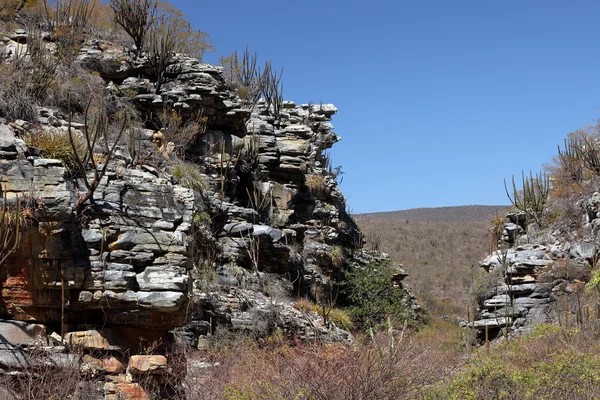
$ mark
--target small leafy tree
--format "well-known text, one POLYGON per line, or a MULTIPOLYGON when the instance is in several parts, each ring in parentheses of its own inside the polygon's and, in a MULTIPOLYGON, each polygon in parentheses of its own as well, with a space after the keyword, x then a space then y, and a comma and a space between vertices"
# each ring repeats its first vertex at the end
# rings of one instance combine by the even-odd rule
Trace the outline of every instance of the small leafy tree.
POLYGON ((184 14, 170 3, 159 1, 157 4, 157 15, 165 19, 173 35, 175 46, 174 51, 178 53, 182 53, 201 60, 206 52, 214 51, 214 47, 208 33, 198 30, 193 29, 190 22, 184 14))
POLYGON ((396 273, 390 261, 385 261, 380 263, 373 263, 347 271, 345 274, 344 291, 351 304, 348 310, 357 327, 366 330, 383 330, 389 318, 393 325, 411 321, 410 311, 405 304, 406 292, 400 287, 394 285, 392 279, 396 273))

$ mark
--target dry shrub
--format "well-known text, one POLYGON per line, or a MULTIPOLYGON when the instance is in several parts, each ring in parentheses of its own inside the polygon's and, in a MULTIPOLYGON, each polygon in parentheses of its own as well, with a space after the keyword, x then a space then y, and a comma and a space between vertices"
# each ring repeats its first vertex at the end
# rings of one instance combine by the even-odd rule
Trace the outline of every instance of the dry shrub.
MULTIPOLYGON (((65 130, 55 129, 51 130, 37 129, 33 129, 25 134, 22 138, 29 146, 39 149, 43 157, 60 160, 68 170, 69 174, 75 176, 83 173, 76 160, 70 141, 68 132, 65 130)), ((86 147, 84 139, 81 135, 74 134, 73 139, 78 153, 82 158, 85 153, 86 147)))
POLYGON ((545 267, 540 271, 538 280, 543 283, 549 283, 561 279, 569 281, 576 280, 586 282, 590 280, 590 271, 582 267, 570 264, 568 258, 563 260, 555 260, 551 266, 545 267))
POLYGON ((80 370, 77 362, 66 361, 68 356, 77 356, 73 354, 56 354, 52 355, 33 348, 28 350, 14 350, 17 358, 23 357, 23 368, 19 370, 14 370, 0 378, 0 400, 31 399, 56 399, 95 400, 100 397, 98 382, 90 381, 84 381, 84 377, 80 370), (61 361, 56 361, 59 356, 61 361))
POLYGON ((317 306, 314 302, 306 298, 300 298, 295 300, 294 299, 293 305, 296 309, 304 313, 308 313, 309 312, 314 311, 317 306))
POLYGON ((168 23, 171 27, 175 41, 175 52, 187 54, 192 57, 196 58, 201 61, 205 53, 215 50, 209 34, 199 30, 192 29, 191 24, 187 17, 170 3, 158 1, 158 14, 162 16, 168 23))
POLYGON ((79 114, 84 113, 91 97, 94 104, 99 102, 102 97, 104 83, 102 79, 98 76, 91 74, 79 67, 74 66, 70 68, 58 70, 56 75, 48 87, 48 98, 46 102, 49 106, 56 107, 66 113, 70 109, 72 113, 79 114))
POLYGON ((206 131, 208 118, 200 112, 194 117, 190 119, 184 119, 182 115, 176 111, 165 108, 157 117, 160 130, 165 138, 162 140, 166 143, 172 142, 174 146, 175 153, 179 158, 184 159, 188 145, 194 142, 198 136, 202 135, 206 131))
POLYGON ((576 330, 569 330, 551 325, 538 325, 530 336, 515 340, 492 349, 487 356, 484 351, 474 355, 451 380, 441 382, 432 390, 429 398, 466 398, 489 399, 591 399, 600 397, 600 387, 597 383, 600 379, 600 347, 598 343, 598 324, 595 320, 576 330))
POLYGON ((11 121, 18 119, 30 121, 35 121, 37 116, 35 106, 38 101, 42 103, 47 99, 48 87, 55 77, 56 66, 44 43, 39 30, 30 25, 27 36, 27 46, 22 46, 11 57, 9 63, 0 65, 0 116, 11 121))
POLYGON ((407 337, 382 335, 370 340, 360 340, 356 346, 309 344, 301 344, 294 347, 281 346, 263 349, 245 342, 239 343, 232 348, 211 353, 208 360, 217 364, 203 377, 199 371, 187 376, 194 383, 202 382, 202 390, 197 391, 195 399, 345 399, 417 399, 424 388, 439 378, 444 367, 444 357, 419 341, 407 337))
POLYGON ((205 176, 204 172, 200 166, 192 162, 182 161, 175 161, 171 166, 171 170, 170 172, 173 177, 178 180, 181 185, 201 192, 206 186, 205 176))
POLYGON ((14 19, 17 14, 25 5, 22 0, 0 0, 0 19, 8 21, 14 19))
POLYGON ((325 180, 324 176, 319 174, 311 174, 306 177, 305 183, 310 192, 317 198, 322 198, 328 195, 328 189, 325 180))
POLYGON ((35 105, 35 99, 15 81, 15 76, 9 66, 3 65, 0 68, 0 117, 12 121, 19 119, 27 121, 35 121, 37 118, 37 113, 35 105))

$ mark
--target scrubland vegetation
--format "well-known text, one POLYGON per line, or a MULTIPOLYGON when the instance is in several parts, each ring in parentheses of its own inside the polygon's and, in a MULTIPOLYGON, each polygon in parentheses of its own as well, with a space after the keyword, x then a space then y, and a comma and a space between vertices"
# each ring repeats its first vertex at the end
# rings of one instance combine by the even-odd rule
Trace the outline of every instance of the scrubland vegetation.
MULTIPOLYGON (((473 302, 471 289, 480 283, 477 261, 495 248, 499 233, 490 236, 502 221, 503 206, 458 219, 450 213, 447 220, 437 220, 357 216, 372 249, 385 251, 410 270, 409 284, 427 310, 422 321, 411 319, 404 292, 389 284, 394 272, 386 262, 344 273, 348 254, 340 247, 333 247, 329 255, 333 272, 342 276, 339 303, 330 296, 296 299, 293 305, 302 312, 317 312, 326 323, 354 332, 354 344, 331 344, 314 341, 288 341, 277 329, 261 341, 244 337, 214 337, 205 350, 174 353, 163 383, 172 399, 485 399, 590 399, 600 397, 600 347, 598 343, 598 321, 592 311, 569 326, 537 325, 531 335, 483 348, 475 347, 474 333, 457 325, 455 316, 463 316, 473 302)), ((128 48, 132 62, 143 55, 151 58, 149 75, 159 93, 172 55, 179 51, 200 57, 213 48, 207 33, 193 30, 185 16, 167 3, 144 0, 111 0, 108 4, 95 0, 20 1, 0 0, 0 28, 5 31, 27 26, 27 52, 0 66, 0 116, 11 122, 17 120, 36 121, 35 105, 53 107, 67 115, 69 130, 53 132, 31 129, 21 137, 45 157, 62 160, 70 175, 82 180, 84 187, 76 208, 81 216, 114 152, 116 143, 132 143, 127 134, 148 125, 163 131, 163 141, 174 144, 172 149, 161 148, 161 162, 177 182, 200 191, 205 187, 203 172, 186 158, 185 145, 207 129, 203 115, 184 123, 179 114, 165 110, 163 114, 142 116, 122 98, 116 99, 106 92, 103 80, 81 68, 70 68, 84 39, 106 39, 128 48), (42 29, 51 32, 56 50, 52 59, 43 48, 42 29), (93 152, 97 143, 107 150, 100 154, 93 152), (73 133, 74 123, 84 131, 80 136, 73 133)), ((597 142, 598 127, 571 133, 547 175, 522 175, 522 190, 515 181, 506 185, 511 203, 542 227, 552 226, 566 235, 582 235, 579 203, 600 188, 600 146, 597 142)), ((277 120, 282 102, 281 74, 267 64, 261 73, 256 67, 256 58, 247 51, 239 58, 237 53, 222 60, 241 97, 250 104, 265 96, 277 120)), ((19 398, 91 398, 91 389, 80 385, 83 374, 65 374, 49 368, 47 360, 32 366, 29 375, 3 375, 2 382, 7 389, 19 387, 19 398)), ((0 214, 4 246, 0 265, 14 249, 20 236, 19 223, 9 219, 6 208, 0 214)), ((322 174, 307 177, 306 186, 316 199, 332 196, 322 174)), ((592 264, 590 289, 599 287, 600 267, 592 264)), ((147 391, 162 399, 164 388, 149 387, 147 391)), ((14 398, 14 391, 6 390, 0 398, 14 398)), ((143 158, 130 146, 136 163, 143 158)), ((23 214, 18 201, 13 215, 23 214)), ((590 306, 597 302, 591 289, 590 306)))

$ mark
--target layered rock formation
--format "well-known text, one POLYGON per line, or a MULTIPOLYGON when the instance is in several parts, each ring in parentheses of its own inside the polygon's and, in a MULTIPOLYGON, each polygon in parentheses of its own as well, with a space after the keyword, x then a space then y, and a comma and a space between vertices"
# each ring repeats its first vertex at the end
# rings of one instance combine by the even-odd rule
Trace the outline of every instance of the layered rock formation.
MULTIPOLYGON (((347 211, 325 151, 339 140, 330 122, 337 109, 331 104, 312 105, 284 102, 278 117, 264 100, 253 106, 239 97, 236 88, 222 76, 223 68, 207 65, 185 56, 174 57, 159 94, 147 76, 144 59, 132 60, 122 50, 101 41, 87 42, 75 63, 104 80, 106 94, 129 101, 144 116, 175 110, 182 119, 200 121, 206 126, 183 144, 168 142, 162 132, 144 127, 129 130, 127 141, 118 147, 93 198, 80 214, 73 206, 86 188, 81 178, 75 179, 59 160, 42 158, 39 150, 25 144, 21 138, 36 131, 48 134, 64 134, 70 125, 65 115, 53 108, 39 108, 37 121, 5 121, 0 127, 0 157, 1 185, 9 200, 19 196, 31 217, 18 249, 2 267, 2 313, 7 322, 0 323, 8 352, 15 354, 14 345, 41 343, 58 346, 65 351, 52 351, 83 370, 110 375, 102 389, 107 399, 140 390, 136 376, 146 373, 159 376, 167 369, 164 358, 141 359, 124 356, 155 342, 162 348, 174 341, 173 334, 201 348, 207 338, 225 330, 244 331, 261 338, 277 330, 289 338, 349 341, 352 336, 315 312, 293 308, 293 298, 309 297, 322 302, 337 297, 342 270, 381 260, 382 255, 361 251, 362 235, 347 211), (83 350, 77 357, 68 352, 73 345, 83 350)), ((0 354, 0 368, 20 369, 19 358, 0 354)), ((413 297, 406 293, 406 307, 417 312, 413 297)), ((400 269, 393 284, 401 287, 405 274, 400 269)), ((70 123, 76 133, 85 127, 80 123, 70 123)), ((5 47, 16 46, 12 40, 5 40, 5 47)))
POLYGON ((491 338, 498 336, 517 335, 529 332, 538 323, 553 323, 571 327, 581 324, 584 320, 596 316, 597 311, 582 301, 585 296, 585 286, 590 278, 590 272, 597 261, 598 253, 598 235, 600 194, 595 193, 592 197, 578 203, 581 228, 576 230, 557 229, 556 225, 542 230, 536 223, 529 223, 525 213, 517 211, 510 212, 504 220, 502 237, 499 241, 499 249, 482 261, 481 266, 489 272, 489 278, 479 286, 479 308, 475 321, 464 325, 473 327, 478 330, 482 339, 486 328, 491 338))

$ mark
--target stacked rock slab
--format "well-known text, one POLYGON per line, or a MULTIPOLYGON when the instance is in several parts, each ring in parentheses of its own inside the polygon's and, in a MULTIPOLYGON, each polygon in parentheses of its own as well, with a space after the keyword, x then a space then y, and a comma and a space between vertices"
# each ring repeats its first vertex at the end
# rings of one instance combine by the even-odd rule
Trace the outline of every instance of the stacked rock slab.
POLYGON ((480 266, 490 273, 487 287, 480 288, 479 308, 475 321, 465 324, 478 330, 480 338, 484 338, 484 331, 487 327, 489 337, 524 334, 531 331, 535 324, 548 323, 575 326, 584 316, 589 317, 578 299, 583 294, 585 285, 590 278, 590 270, 596 259, 598 252, 598 207, 600 195, 594 194, 587 202, 581 202, 581 228, 576 231, 564 230, 540 230, 536 224, 528 224, 524 213, 514 211, 508 214, 504 221, 502 238, 499 242, 499 249, 482 261, 480 266))

